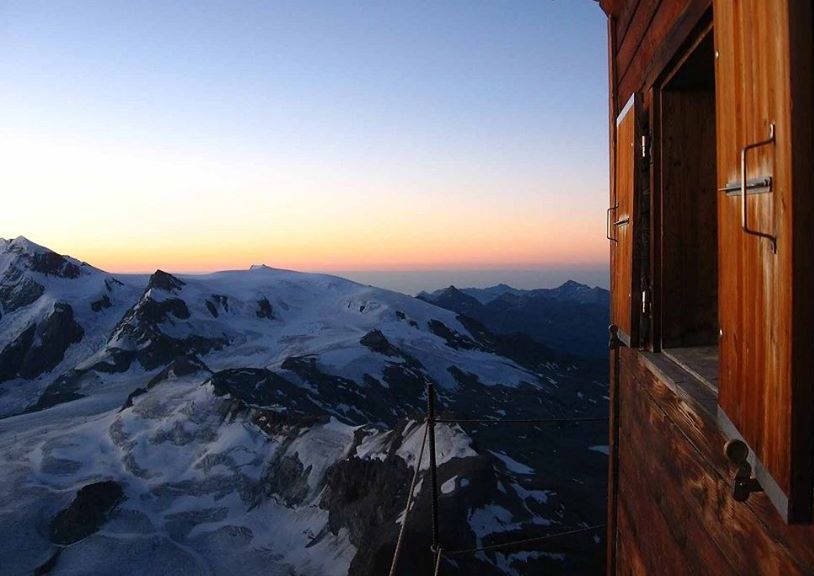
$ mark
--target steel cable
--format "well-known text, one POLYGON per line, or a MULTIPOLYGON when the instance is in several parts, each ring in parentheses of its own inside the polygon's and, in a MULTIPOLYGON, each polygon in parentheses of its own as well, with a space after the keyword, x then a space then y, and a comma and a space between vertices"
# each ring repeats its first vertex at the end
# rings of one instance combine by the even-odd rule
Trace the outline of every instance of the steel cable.
POLYGON ((415 465, 415 470, 407 497, 407 501, 404 509, 402 522, 398 537, 390 570, 388 576, 395 576, 396 571, 405 535, 409 511, 414 499, 414 493, 422 462, 428 434, 428 426, 425 422, 423 439, 419 453, 418 459, 415 465))

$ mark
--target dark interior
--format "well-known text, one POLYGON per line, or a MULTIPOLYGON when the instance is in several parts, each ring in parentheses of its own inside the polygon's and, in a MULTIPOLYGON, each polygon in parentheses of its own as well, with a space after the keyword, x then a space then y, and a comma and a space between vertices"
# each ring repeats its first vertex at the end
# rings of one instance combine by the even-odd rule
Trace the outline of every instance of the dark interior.
POLYGON ((661 209, 659 225, 661 233, 661 348, 683 366, 713 386, 717 383, 717 344, 718 340, 717 215, 714 50, 711 30, 680 64, 670 79, 663 85, 660 95, 661 148, 660 153, 661 209))

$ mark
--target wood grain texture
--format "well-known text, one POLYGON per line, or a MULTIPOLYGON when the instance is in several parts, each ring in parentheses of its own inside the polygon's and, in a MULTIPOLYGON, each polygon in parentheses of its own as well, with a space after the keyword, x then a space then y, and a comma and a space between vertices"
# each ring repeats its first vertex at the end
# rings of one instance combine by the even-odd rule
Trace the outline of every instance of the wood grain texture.
POLYGON ((619 417, 619 509, 617 555, 617 574, 743 574, 776 576, 814 574, 814 526, 785 524, 764 493, 752 494, 746 503, 735 502, 730 495, 734 470, 723 454, 724 437, 718 428, 714 414, 715 399, 711 392, 662 355, 622 348, 620 352, 619 417))
POLYGON ((640 185, 637 152, 637 144, 640 138, 640 122, 641 106, 638 99, 634 99, 632 104, 616 123, 616 138, 614 172, 615 182, 616 208, 611 214, 611 233, 616 241, 611 243, 612 253, 611 287, 612 291, 611 308, 611 322, 619 327, 621 337, 630 345, 636 345, 638 334, 637 310, 640 299, 638 283, 639 274, 638 269, 640 255, 636 253, 636 235, 638 231, 638 209, 640 185))
POLYGON ((619 46, 616 56, 618 75, 617 90, 619 103, 625 102, 633 92, 645 92, 651 88, 667 66, 708 13, 712 0, 642 0, 635 11, 625 37, 625 43, 619 46))
MULTIPOLYGON (((798 207, 804 214, 811 206, 810 152, 794 139, 811 142, 811 90, 802 86, 808 98, 792 100, 791 37, 802 38, 796 48, 811 53, 810 19, 802 23, 800 11, 811 11, 810 4, 785 0, 715 0, 714 13, 717 54, 716 75, 718 186, 740 181, 740 151, 743 146, 766 139, 771 122, 776 124, 776 143, 751 152, 747 177, 772 176, 773 193, 748 196, 749 227, 777 237, 777 253, 773 253, 770 241, 741 231, 740 198, 719 194, 719 293, 726 296, 719 301, 721 368, 719 404, 789 500, 788 519, 805 520, 811 517, 812 464, 810 344, 796 343, 793 335, 811 342, 811 314, 804 302, 812 293, 795 294, 795 290, 810 288, 811 228, 802 231, 794 221, 798 207), (808 166, 794 165, 794 152, 807 157, 808 166), (793 355, 795 345, 804 349, 793 355), (808 31, 796 30, 805 24, 808 31), (803 371, 794 362, 806 365, 803 371)), ((811 75, 811 68, 799 74, 811 75)))
MULTIPOLYGON (((669 87, 660 91, 659 120, 659 156, 660 188, 653 193, 659 196, 659 206, 660 266, 660 335, 662 348, 716 344, 718 339, 717 228, 717 204, 715 160, 715 103, 714 86, 710 85, 708 90, 694 86, 673 88, 669 87)), ((710 45, 709 56, 710 72, 714 56, 710 45)))
MULTIPOLYGON (((617 395, 618 379, 618 346, 614 340, 609 347, 609 436, 608 440, 609 452, 608 477, 608 509, 606 539, 606 576, 614 576, 616 572, 616 540, 618 520, 618 510, 616 502, 617 462, 618 458, 617 441, 618 411, 617 395)), ((616 27, 615 16, 610 15, 607 22, 608 38, 609 94, 609 206, 615 206, 615 181, 614 166, 616 134, 615 109, 615 65, 616 27)), ((609 245, 611 268, 613 269, 614 246, 612 241, 609 245)))

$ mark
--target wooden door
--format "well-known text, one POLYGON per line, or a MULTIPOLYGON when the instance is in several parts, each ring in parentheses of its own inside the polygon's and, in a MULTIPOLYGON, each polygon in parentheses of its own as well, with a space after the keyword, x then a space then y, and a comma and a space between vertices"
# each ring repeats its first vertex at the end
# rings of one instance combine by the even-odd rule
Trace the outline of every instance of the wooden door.
POLYGON ((814 336, 809 305, 804 301, 814 295, 804 293, 806 284, 810 285, 811 234, 811 2, 794 0, 715 0, 717 167, 719 189, 718 196, 719 238, 719 280, 720 364, 719 419, 730 436, 741 436, 755 453, 758 481, 786 520, 807 520, 811 511, 811 453, 812 449, 810 364, 811 340, 814 336), (747 193, 742 197, 742 155, 746 149, 747 193))
POLYGON ((634 94, 618 117, 616 124, 616 140, 614 154, 614 184, 608 218, 608 233, 611 243, 611 320, 619 329, 619 338, 628 345, 636 347, 638 338, 640 295, 639 284, 640 256, 636 250, 639 227, 640 156, 638 152, 641 139, 641 106, 638 95, 634 94))

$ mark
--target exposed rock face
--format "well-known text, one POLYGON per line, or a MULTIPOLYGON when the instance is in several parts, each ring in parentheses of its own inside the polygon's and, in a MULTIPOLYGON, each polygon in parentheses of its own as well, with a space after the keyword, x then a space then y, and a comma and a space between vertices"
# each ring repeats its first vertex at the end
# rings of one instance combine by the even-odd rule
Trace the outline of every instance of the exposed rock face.
POLYGON ((150 389, 158 384, 170 378, 178 378, 201 372, 210 372, 206 364, 194 355, 184 355, 176 358, 163 370, 151 379, 146 388, 150 389))
POLYGON ((358 386, 353 380, 330 374, 321 368, 315 357, 288 357, 282 364, 281 368, 289 371, 303 382, 317 389, 323 411, 328 407, 345 405, 354 406, 355 410, 342 414, 345 419, 353 423, 380 422, 390 422, 409 415, 422 405, 421 397, 427 377, 420 368, 403 363, 392 363, 385 368, 383 377, 384 383, 369 375, 364 379, 368 386, 365 391, 364 402, 359 402, 358 386))
POLYGON ((479 347, 477 343, 465 335, 451 329, 442 322, 435 319, 429 321, 428 326, 433 333, 441 337, 446 341, 448 346, 457 349, 471 350, 479 347))
POLYGON ((273 466, 273 473, 269 475, 266 488, 269 494, 274 495, 292 507, 303 503, 308 495, 309 489, 306 479, 310 470, 306 470, 300 460, 294 456, 286 455, 273 466))
POLYGON ((43 286, 35 281, 28 278, 24 278, 19 282, 0 283, 0 305, 3 313, 7 314, 34 303, 41 297, 45 290, 43 286))
POLYGON ((96 532, 103 525, 111 511, 123 496, 122 487, 116 482, 110 480, 87 485, 80 489, 74 499, 68 507, 58 513, 51 523, 50 528, 50 538, 52 542, 62 545, 72 544, 96 532))
POLYGON ((351 542, 361 550, 353 560, 349 574, 366 574, 387 573, 384 565, 379 572, 373 571, 377 564, 377 555, 382 547, 389 549, 397 534, 398 526, 394 521, 403 509, 412 472, 401 458, 391 456, 383 460, 364 460, 357 458, 343 460, 330 467, 326 475, 326 485, 320 505, 329 510, 329 528, 335 535, 342 528, 348 528, 351 542))
POLYGON ((228 296, 223 295, 212 294, 211 299, 207 299, 206 304, 208 310, 213 318, 218 318, 221 310, 227 312, 229 311, 229 305, 228 296))
POLYGON ((5 347, 0 353, 0 382, 15 378, 19 373, 25 361, 26 354, 30 349, 33 342, 36 326, 32 325, 27 328, 14 340, 5 347))
POLYGON ((17 377, 31 379, 54 368, 61 362, 68 347, 82 339, 85 331, 75 321, 72 307, 64 303, 57 303, 50 314, 37 325, 31 325, 0 352, 0 382, 17 377))
POLYGON ((192 334, 182 337, 169 336, 161 326, 189 319, 191 315, 186 302, 181 298, 174 295, 186 285, 183 281, 160 270, 152 275, 142 298, 122 319, 114 330, 113 339, 119 345, 109 348, 112 354, 118 348, 120 352, 132 352, 134 358, 146 369, 151 370, 168 364, 178 357, 190 354, 206 353, 214 349, 222 349, 227 343, 226 337, 211 337, 192 334), (173 296, 157 299, 152 296, 152 290, 172 294, 173 296), (117 347, 122 344, 126 345, 122 348, 117 347))
POLYGON ((183 281, 161 270, 157 270, 151 277, 148 283, 147 290, 154 288, 171 292, 182 288, 185 284, 183 281))
POLYGON ((207 366, 198 358, 193 355, 179 356, 163 370, 152 378, 148 383, 146 387, 139 387, 129 394, 120 410, 122 411, 133 406, 135 399, 145 394, 156 386, 172 379, 179 378, 202 372, 211 373, 207 366))
POLYGON ((227 395, 249 406, 278 407, 288 412, 299 414, 322 414, 321 410, 309 397, 307 390, 292 383, 278 374, 266 369, 230 369, 215 373, 210 380, 216 396, 223 396, 227 395))
POLYGON ((388 356, 396 356, 400 355, 398 350, 393 346, 391 344, 380 330, 374 330, 365 334, 360 341, 360 343, 375 352, 388 356))
POLYGON ((99 299, 91 303, 91 309, 95 312, 99 312, 112 306, 111 300, 110 300, 109 296, 105 294, 99 299))
POLYGON ((75 264, 71 262, 63 256, 50 251, 48 252, 34 254, 31 269, 34 271, 47 275, 51 275, 63 278, 78 278, 81 272, 80 268, 75 264))
POLYGON ((64 303, 57 303, 49 316, 37 326, 35 341, 29 349, 20 371, 21 377, 30 379, 52 369, 62 361, 65 352, 70 345, 81 341, 84 335, 84 329, 75 321, 72 307, 64 303))
POLYGON ((264 297, 257 301, 257 309, 256 314, 258 318, 274 319, 274 315, 272 306, 267 298, 264 297))

